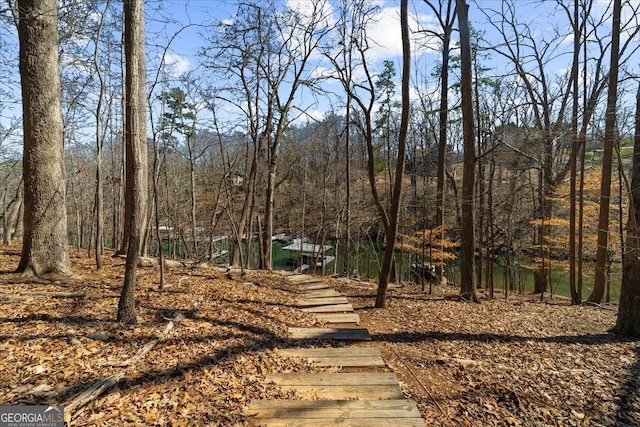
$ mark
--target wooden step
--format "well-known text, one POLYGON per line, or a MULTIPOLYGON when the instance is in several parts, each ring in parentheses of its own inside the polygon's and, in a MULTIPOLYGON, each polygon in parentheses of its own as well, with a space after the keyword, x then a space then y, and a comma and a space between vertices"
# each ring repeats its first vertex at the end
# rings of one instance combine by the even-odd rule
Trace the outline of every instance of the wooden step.
POLYGON ((322 283, 311 283, 307 284, 304 284, 298 285, 298 288, 303 291, 317 290, 328 289, 332 289, 329 285, 322 283))
POLYGON ((328 297, 341 296, 341 294, 337 291, 331 288, 326 288, 324 289, 310 290, 304 292, 304 296, 305 298, 309 298, 328 297))
POLYGON ((323 401, 299 400, 295 401, 277 400, 255 400, 250 402, 244 414, 256 417, 260 425, 289 426, 335 426, 339 425, 360 426, 421 426, 425 425, 414 401, 408 400, 343 400, 323 401))
POLYGON ((355 323, 356 325, 360 324, 360 319, 358 314, 354 313, 316 313, 315 316, 320 321, 328 323, 355 323))
POLYGON ((350 312, 354 312, 353 306, 347 303, 345 304, 340 304, 326 305, 315 307, 307 307, 300 309, 305 312, 322 313, 331 313, 350 312))
POLYGON ((319 279, 309 275, 294 275, 288 277, 288 280, 296 284, 305 283, 313 283, 311 282, 319 283, 323 282, 319 279))
POLYGON ((347 298, 343 296, 333 296, 329 297, 322 297, 306 298, 298 302, 296 306, 303 307, 324 306, 329 305, 344 304, 348 304, 347 298))
POLYGON ((366 328, 309 328, 289 327, 288 330, 290 337, 294 339, 310 339, 343 340, 370 341, 371 337, 366 328))
POLYGON ((345 347, 343 348, 318 348, 296 349, 279 349, 278 352, 286 356, 301 358, 323 367, 337 366, 346 367, 384 367, 385 365, 380 352, 377 348, 361 347, 345 347))
POLYGON ((336 400, 347 399, 404 399, 403 393, 394 373, 384 372, 369 372, 367 373, 283 373, 266 375, 266 380, 274 383, 286 389, 292 389, 302 393, 309 394, 319 399, 332 399, 336 400))
POLYGON ((247 420, 247 425, 251 427, 327 427, 384 427, 425 427, 425 421, 420 418, 411 418, 397 419, 392 421, 387 418, 375 419, 371 418, 353 419, 338 419, 332 420, 306 419, 292 418, 279 419, 263 418, 247 420))

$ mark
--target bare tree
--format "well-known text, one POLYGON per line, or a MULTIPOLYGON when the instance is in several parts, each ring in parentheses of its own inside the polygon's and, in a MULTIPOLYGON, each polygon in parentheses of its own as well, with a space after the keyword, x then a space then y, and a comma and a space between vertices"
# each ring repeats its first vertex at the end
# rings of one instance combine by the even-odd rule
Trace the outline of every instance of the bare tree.
POLYGON ((18 4, 18 32, 20 44, 20 69, 23 103, 24 150, 23 155, 24 202, 24 234, 21 258, 17 270, 28 275, 43 276, 50 273, 67 275, 71 274, 67 244, 67 221, 65 199, 65 171, 59 71, 57 12, 57 2, 53 0, 20 0, 18 4))
MULTIPOLYGON (((436 222, 435 226, 443 226, 444 222, 446 171, 447 132, 449 108, 448 104, 449 96, 449 66, 451 37, 453 32, 456 14, 453 0, 439 0, 437 9, 433 1, 425 0, 426 3, 433 12, 439 23, 442 30, 441 34, 427 29, 426 34, 439 38, 441 42, 440 92, 440 98, 438 132, 437 189, 436 222)), ((436 272, 438 276, 442 277, 443 261, 436 266, 436 272)))
POLYGON ((590 302, 601 303, 604 294, 606 270, 606 266, 609 255, 608 239, 609 229, 609 214, 613 157, 613 149, 616 138, 616 110, 617 102, 620 38, 622 0, 614 0, 613 5, 611 54, 610 59, 609 81, 605 122, 605 131, 602 164, 600 196, 600 210, 598 224, 598 242, 596 256, 596 264, 594 288, 589 298, 590 302))
POLYGON ((130 208, 125 215, 125 219, 130 225, 130 230, 125 267, 125 275, 123 289, 119 300, 117 320, 125 324, 137 324, 137 317, 135 303, 136 271, 138 259, 146 227, 147 217, 147 180, 146 125, 146 77, 144 47, 144 5, 142 0, 124 0, 126 76, 126 122, 125 126, 126 162, 126 178, 127 194, 130 198, 130 208))
POLYGON ((404 169, 406 153, 406 143, 410 117, 410 71, 411 51, 409 38, 408 9, 408 0, 401 0, 400 9, 403 60, 402 69, 402 104, 400 129, 398 137, 398 149, 395 174, 395 180, 391 195, 391 204, 389 212, 389 227, 386 234, 387 243, 385 249, 378 285, 375 307, 383 309, 386 305, 386 295, 392 268, 398 224, 402 189, 402 184, 404 177, 404 169))
MULTIPOLYGON (((266 172, 264 194, 263 220, 259 222, 261 236, 259 268, 271 269, 271 243, 273 231, 273 211, 280 150, 287 128, 303 111, 304 107, 296 107, 293 102, 302 89, 313 91, 319 90, 309 65, 313 54, 329 31, 326 16, 325 0, 313 0, 303 11, 290 9, 278 10, 276 2, 262 4, 241 4, 233 24, 222 25, 214 39, 214 45, 207 52, 229 60, 221 71, 236 84, 220 88, 218 96, 242 112, 246 120, 253 148, 248 184, 237 229, 239 238, 246 233, 246 224, 251 221, 250 213, 255 206, 259 163, 264 160, 266 172)), ((236 242, 233 259, 234 263, 237 259, 240 242, 236 242)), ((220 69, 214 60, 209 66, 220 69)))
POLYGON ((473 106, 473 96, 470 35, 468 17, 468 6, 465 0, 457 0, 456 7, 460 36, 461 60, 461 83, 464 157, 463 164, 462 209, 461 250, 461 296, 477 302, 476 287, 474 279, 475 251, 474 203, 475 199, 475 162, 476 164, 474 119, 473 106))
POLYGON ((640 337, 640 282, 638 278, 640 274, 640 84, 636 94, 635 130, 633 157, 631 175, 631 196, 627 226, 627 235, 623 259, 622 278, 619 307, 615 331, 627 335, 640 337))
POLYGON ((107 14, 109 10, 110 2, 107 0, 103 11, 101 15, 96 35, 93 62, 98 80, 99 88, 98 101, 95 114, 96 120, 95 126, 96 128, 96 169, 95 178, 96 182, 95 199, 95 225, 96 229, 95 238, 95 254, 96 266, 99 270, 103 265, 102 259, 104 239, 104 199, 103 176, 103 149, 106 131, 106 125, 103 130, 101 118, 103 106, 105 100, 106 86, 99 60, 99 56, 100 38, 107 14))

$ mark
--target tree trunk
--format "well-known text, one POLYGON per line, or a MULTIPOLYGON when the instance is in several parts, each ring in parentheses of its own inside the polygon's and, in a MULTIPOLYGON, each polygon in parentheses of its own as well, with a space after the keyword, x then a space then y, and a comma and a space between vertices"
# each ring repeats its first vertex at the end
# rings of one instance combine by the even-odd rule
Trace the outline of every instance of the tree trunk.
POLYGON ((93 60, 99 83, 99 89, 98 102, 95 113, 96 121, 95 127, 96 131, 96 170, 95 177, 96 181, 95 198, 95 234, 96 238, 95 243, 95 254, 96 268, 101 269, 103 265, 102 259, 104 239, 104 200, 103 177, 103 152, 104 132, 102 128, 102 107, 105 95, 105 84, 99 60, 99 50, 101 33, 109 7, 109 1, 107 1, 104 11, 101 16, 95 42, 93 60))
POLYGON ((640 210, 640 84, 636 96, 635 131, 633 161, 631 173, 631 197, 627 229, 626 250, 623 254, 623 262, 622 279, 618 314, 615 331, 627 335, 640 337, 640 280, 637 279, 640 275, 640 210))
POLYGON ((549 243, 545 237, 549 235, 550 229, 547 221, 550 219, 552 212, 552 202, 546 197, 547 191, 544 189, 545 183, 544 177, 540 177, 539 182, 539 212, 541 222, 537 229, 536 244, 539 249, 540 259, 540 263, 538 267, 534 272, 534 293, 538 293, 542 294, 548 290, 548 277, 549 273, 548 262, 550 255, 549 243))
POLYGON ((405 156, 405 150, 409 123, 410 109, 410 49, 408 15, 408 0, 401 0, 401 27, 403 54, 402 83, 402 107, 398 146, 398 153, 394 186, 392 193, 388 227, 386 235, 387 241, 378 284, 375 307, 383 309, 386 305, 386 294, 392 270, 396 236, 398 227, 399 212, 404 174, 405 156))
POLYGON ((462 210, 461 243, 461 296, 477 302, 476 287, 474 280, 475 254, 475 237, 474 216, 475 164, 476 160, 475 149, 475 137, 473 111, 471 61, 470 35, 468 17, 468 6, 464 0, 457 0, 457 11, 460 34, 461 58, 461 82, 463 129, 463 146, 464 150, 463 161, 462 210))
POLYGON ((616 136, 616 112, 618 81, 620 30, 621 0, 614 0, 612 35, 610 66, 606 116, 601 179, 600 202, 600 211, 598 225, 598 243, 596 255, 596 264, 594 288, 588 300, 597 303, 602 302, 605 287, 606 275, 606 267, 609 255, 608 244, 610 199, 613 156, 613 148, 616 136))
POLYGON ((267 180, 265 196, 264 215, 265 220, 261 234, 262 241, 261 248, 262 246, 259 268, 268 270, 272 270, 272 246, 273 224, 274 190, 275 192, 276 173, 278 153, 278 142, 274 141, 271 146, 268 167, 267 180))
POLYGON ((20 219, 19 215, 23 207, 23 199, 24 189, 23 180, 21 179, 16 191, 15 197, 11 201, 8 208, 5 213, 3 224, 3 240, 6 245, 10 245, 14 237, 18 222, 20 219))
MULTIPOLYGON (((343 267, 343 275, 349 276, 350 272, 349 265, 350 261, 351 241, 351 184, 350 133, 350 122, 351 100, 350 94, 347 94, 345 121, 345 174, 346 184, 345 231, 344 256, 343 267)), ((336 256, 335 265, 337 265, 337 248, 336 251, 336 256)))
POLYGON ((125 31, 126 83, 127 102, 125 135, 126 133, 127 160, 126 179, 131 196, 131 206, 124 221, 130 224, 130 231, 125 268, 125 276, 123 288, 119 301, 117 321, 126 324, 137 324, 137 319, 135 303, 136 268, 146 227, 147 215, 147 165, 146 142, 146 80, 144 46, 144 6, 142 0, 124 0, 125 31))
MULTIPOLYGON (((452 28, 447 27, 443 36, 442 66, 441 75, 441 89, 440 100, 439 123, 438 151, 437 172, 437 189, 436 196, 437 200, 436 207, 436 228, 444 225, 445 194, 446 178, 445 172, 446 164, 447 134, 448 108, 448 80, 449 58, 449 46, 452 28)), ((443 262, 436 264, 436 276, 441 277, 443 273, 443 262)))
POLYGON ((251 236, 247 236, 247 224, 251 219, 251 213, 253 210, 253 205, 255 198, 258 170, 258 158, 260 154, 261 145, 261 140, 254 140, 253 149, 253 153, 250 167, 248 180, 244 184, 245 188, 244 193, 244 199, 240 219, 238 224, 236 236, 232 251, 231 262, 231 266, 239 266, 242 261, 242 244, 243 236, 246 236, 247 248, 245 259, 248 257, 248 249, 251 236))
MULTIPOLYGON (((191 228, 191 235, 193 242, 192 250, 193 252, 192 256, 195 260, 200 258, 198 244, 197 219, 196 187, 195 162, 191 147, 189 145, 189 156, 190 178, 190 198, 191 208, 190 212, 191 228)), ((186 144, 191 144, 188 140, 186 144)))
POLYGON ((67 219, 65 199, 65 170, 61 94, 59 75, 57 0, 19 0, 18 4, 19 18, 18 32, 20 44, 20 67, 23 107, 24 150, 23 155, 24 203, 24 234, 21 259, 16 271, 29 275, 41 276, 49 273, 71 275, 67 242, 67 219))
POLYGON ((577 163, 579 148, 578 121, 579 96, 578 87, 578 75, 580 44, 580 28, 578 20, 579 7, 578 2, 574 2, 573 30, 574 42, 573 58, 571 74, 571 78, 573 91, 572 96, 572 108, 571 131, 572 143, 570 157, 570 181, 569 224, 569 264, 570 288, 572 304, 581 304, 582 300, 582 295, 578 293, 577 280, 577 255, 582 256, 576 252, 577 212, 578 207, 576 190, 577 186, 577 163))

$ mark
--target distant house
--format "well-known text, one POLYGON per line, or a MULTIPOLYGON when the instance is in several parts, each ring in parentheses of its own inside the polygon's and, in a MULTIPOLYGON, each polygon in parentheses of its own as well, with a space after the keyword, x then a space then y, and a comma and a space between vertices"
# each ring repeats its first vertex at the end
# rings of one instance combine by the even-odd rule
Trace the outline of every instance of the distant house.
POLYGON ((282 248, 282 250, 292 252, 289 264, 297 267, 295 271, 300 272, 307 270, 315 263, 315 267, 321 267, 334 261, 336 257, 323 255, 333 247, 329 245, 320 245, 309 243, 300 238, 295 238, 289 245, 282 248))
POLYGON ((241 187, 244 183, 244 177, 238 174, 232 174, 229 178, 229 180, 230 184, 234 187, 241 187))

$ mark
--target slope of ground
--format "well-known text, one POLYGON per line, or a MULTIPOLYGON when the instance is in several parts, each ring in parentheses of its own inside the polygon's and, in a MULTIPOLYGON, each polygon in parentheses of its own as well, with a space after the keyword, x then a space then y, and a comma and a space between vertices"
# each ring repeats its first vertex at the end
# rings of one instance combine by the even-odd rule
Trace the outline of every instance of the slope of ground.
MULTIPOLYGON (((124 260, 105 256, 106 268, 98 272, 84 253, 72 253, 73 267, 80 279, 49 284, 27 283, 10 272, 18 263, 18 248, 0 250, 0 355, 0 405, 31 404, 64 404, 103 378, 117 377, 117 384, 74 414, 74 425, 244 425, 244 408, 250 399, 296 398, 263 381, 266 372, 310 371, 318 369, 280 356, 273 350, 297 345, 287 338, 287 326, 313 326, 313 317, 295 308, 296 290, 277 273, 241 272, 210 268, 172 268, 167 271, 167 290, 157 290, 158 268, 140 268, 138 286, 139 326, 126 329, 114 322, 124 267, 124 260), (151 345, 151 350, 136 359, 136 354, 151 345)), ((457 292, 454 288, 438 288, 432 296, 411 285, 389 289, 389 309, 372 309, 375 287, 372 283, 326 279, 352 301, 388 364, 402 380, 406 396, 416 400, 429 425, 455 426, 640 425, 637 379, 640 369, 638 342, 607 333, 615 320, 615 312, 609 308, 569 306, 564 299, 541 303, 534 297, 517 297, 474 304, 444 298, 457 292)))
POLYGON ((429 425, 458 426, 640 426, 640 394, 638 387, 640 342, 607 332, 615 325, 616 307, 571 306, 565 298, 541 301, 539 295, 517 296, 507 299, 483 300, 481 305, 452 299, 457 290, 451 287, 435 287, 433 295, 427 295, 414 285, 391 287, 387 309, 372 309, 376 288, 373 284, 336 281, 338 290, 347 295, 361 317, 383 349, 383 356, 404 382, 406 395, 416 400, 429 425))

